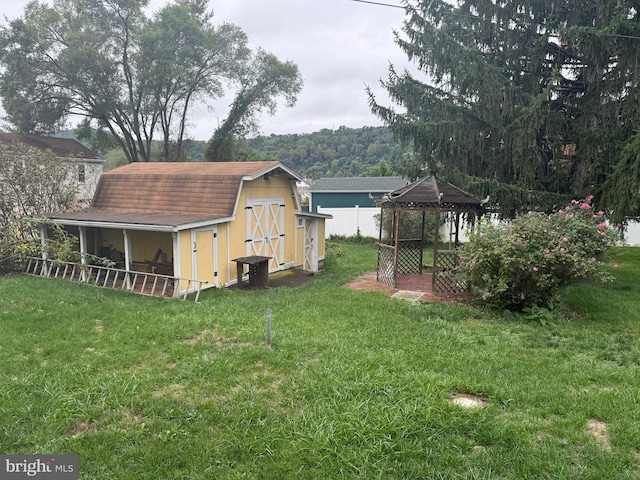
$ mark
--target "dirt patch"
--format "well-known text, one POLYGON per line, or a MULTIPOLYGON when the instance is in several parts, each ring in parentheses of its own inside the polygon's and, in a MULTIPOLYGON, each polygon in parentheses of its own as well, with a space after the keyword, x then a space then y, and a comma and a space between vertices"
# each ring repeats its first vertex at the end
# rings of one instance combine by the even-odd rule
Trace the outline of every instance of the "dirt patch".
POLYGON ((598 444, 607 452, 611 452, 610 435, 609 437, 608 427, 606 423, 602 421, 594 419, 589 419, 586 426, 588 433, 595 438, 598 444))
POLYGON ((244 346, 251 346, 251 343, 247 342, 243 342, 233 337, 224 337, 218 333, 218 331, 214 329, 205 329, 196 336, 183 340, 183 343, 194 345, 201 342, 206 342, 213 343, 216 347, 225 348, 233 345, 244 346))
MULTIPOLYGON (((298 269, 289 269, 269 274, 268 283, 267 288, 297 288, 306 285, 322 273, 312 273, 298 269)), ((245 281, 242 285, 242 290, 264 290, 265 287, 252 287, 245 281)), ((235 290, 239 290, 238 284, 234 284, 230 288, 235 290)))
POLYGON ((185 397, 185 389, 183 385, 179 384, 172 384, 157 390, 153 392, 153 397, 158 398, 168 396, 174 399, 181 399, 185 397))
POLYGON ((447 401, 448 403, 466 408, 479 408, 488 406, 490 403, 488 399, 483 397, 471 394, 466 394, 460 393, 448 398, 447 401))
POLYGON ((82 434, 93 430, 93 427, 87 422, 81 422, 68 431, 68 435, 70 436, 74 436, 82 434))

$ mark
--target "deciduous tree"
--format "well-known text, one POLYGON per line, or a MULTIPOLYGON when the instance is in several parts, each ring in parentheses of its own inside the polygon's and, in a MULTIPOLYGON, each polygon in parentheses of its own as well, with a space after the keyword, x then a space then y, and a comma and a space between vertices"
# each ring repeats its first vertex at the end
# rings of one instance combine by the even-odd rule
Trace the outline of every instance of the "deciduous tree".
MULTIPOLYGON (((146 0, 53 0, 52 4, 33 2, 26 7, 23 16, 0 28, 0 92, 9 122, 21 133, 46 133, 56 131, 69 115, 78 115, 85 118, 83 133, 90 138, 100 138, 95 132, 109 132, 129 161, 151 161, 153 140, 160 134, 163 158, 181 159, 185 156, 183 150, 190 108, 197 102, 206 103, 223 95, 225 85, 239 80, 241 87, 236 101, 250 104, 249 112, 271 108, 270 94, 274 87, 264 83, 263 79, 284 81, 284 76, 271 72, 272 65, 298 70, 291 62, 281 63, 272 55, 260 53, 253 57, 247 47, 247 37, 238 26, 225 23, 215 26, 205 0, 178 0, 164 7, 149 18, 145 14, 146 0), (254 98, 256 85, 260 93, 254 98)), ((243 113, 237 120, 243 127, 233 124, 237 116, 233 113, 225 124, 235 130, 245 127, 248 117, 243 113)), ((278 94, 293 95, 298 92, 292 84, 279 87, 278 94)), ((299 76, 294 76, 292 82, 299 81, 299 76)))
POLYGON ((242 71, 239 77, 239 88, 231 106, 228 116, 215 131, 208 145, 205 153, 207 160, 212 161, 229 160, 234 138, 243 137, 252 132, 257 132, 257 118, 259 114, 265 112, 273 116, 277 110, 277 99, 283 96, 287 106, 293 106, 302 87, 303 82, 297 67, 292 61, 281 61, 271 53, 258 49, 242 71))
POLYGON ((78 187, 76 180, 77 176, 77 163, 62 161, 50 150, 44 151, 16 142, 0 144, 0 229, 21 218, 39 216, 49 212, 59 211, 70 208, 77 199, 78 187))

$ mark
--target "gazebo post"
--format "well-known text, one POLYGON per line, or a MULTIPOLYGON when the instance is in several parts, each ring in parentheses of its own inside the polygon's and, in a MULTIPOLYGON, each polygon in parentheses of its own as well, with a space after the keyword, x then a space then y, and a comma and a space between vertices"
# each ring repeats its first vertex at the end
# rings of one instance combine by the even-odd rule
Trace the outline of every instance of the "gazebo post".
POLYGON ((398 271, 397 264, 398 260, 399 242, 399 230, 400 210, 397 206, 394 209, 394 219, 395 223, 394 228, 394 235, 395 239, 394 250, 394 259, 393 282, 393 287, 395 288, 397 284, 397 277, 398 271))
POLYGON ((425 228, 426 210, 422 209, 422 222, 421 226, 420 245, 420 266, 419 270, 420 274, 422 274, 424 261, 423 255, 425 254, 423 253, 424 247, 424 232, 425 228))
POLYGON ((435 209, 435 226, 434 247, 433 260, 432 283, 432 292, 435 292, 435 281, 437 274, 437 262, 438 252, 439 234, 439 230, 440 208, 438 204, 435 209))

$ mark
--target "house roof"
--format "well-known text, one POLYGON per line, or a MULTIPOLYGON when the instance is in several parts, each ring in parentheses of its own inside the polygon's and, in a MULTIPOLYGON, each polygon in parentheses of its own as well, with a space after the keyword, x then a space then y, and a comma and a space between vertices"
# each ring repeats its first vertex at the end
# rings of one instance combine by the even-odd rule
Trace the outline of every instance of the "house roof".
POLYGON ((479 210, 485 202, 474 196, 451 184, 446 182, 434 175, 431 175, 411 183, 403 187, 375 199, 377 203, 387 208, 399 207, 400 208, 435 208, 437 207, 448 210, 479 210))
POLYGON ((142 225, 174 228, 183 225, 229 218, 234 215, 242 183, 244 181, 284 174, 292 180, 300 180, 299 176, 277 162, 137 162, 104 173, 100 179, 91 206, 87 209, 48 215, 53 219, 69 224, 90 222, 108 224, 142 225))
POLYGON ((315 193, 360 193, 389 192, 407 185, 407 180, 400 177, 392 177, 387 176, 383 177, 348 177, 320 178, 310 187, 310 192, 315 193))
POLYGON ((57 157, 69 157, 87 159, 93 159, 97 160, 99 158, 97 154, 76 140, 71 138, 63 138, 47 136, 29 135, 25 135, 13 133, 0 132, 0 143, 20 143, 42 150, 51 150, 57 157))

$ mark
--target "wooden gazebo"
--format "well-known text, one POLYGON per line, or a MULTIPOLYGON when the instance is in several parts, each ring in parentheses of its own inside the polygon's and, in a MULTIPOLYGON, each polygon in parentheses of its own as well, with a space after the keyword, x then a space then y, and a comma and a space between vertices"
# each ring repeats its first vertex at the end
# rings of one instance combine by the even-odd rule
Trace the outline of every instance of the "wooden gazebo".
POLYGON ((423 274, 423 243, 426 212, 435 212, 434 253, 431 281, 431 290, 435 293, 458 293, 466 289, 466 285, 462 284, 454 277, 459 263, 457 250, 461 217, 465 213, 473 222, 481 214, 485 202, 434 175, 430 175, 375 199, 381 210, 377 266, 377 280, 387 286, 397 288, 398 276, 423 274), (402 212, 423 212, 420 238, 401 238, 400 217, 402 212), (455 230, 455 248, 447 250, 438 250, 440 218, 442 213, 451 213, 455 230), (385 237, 383 229, 385 215, 393 214, 390 230, 385 237))

